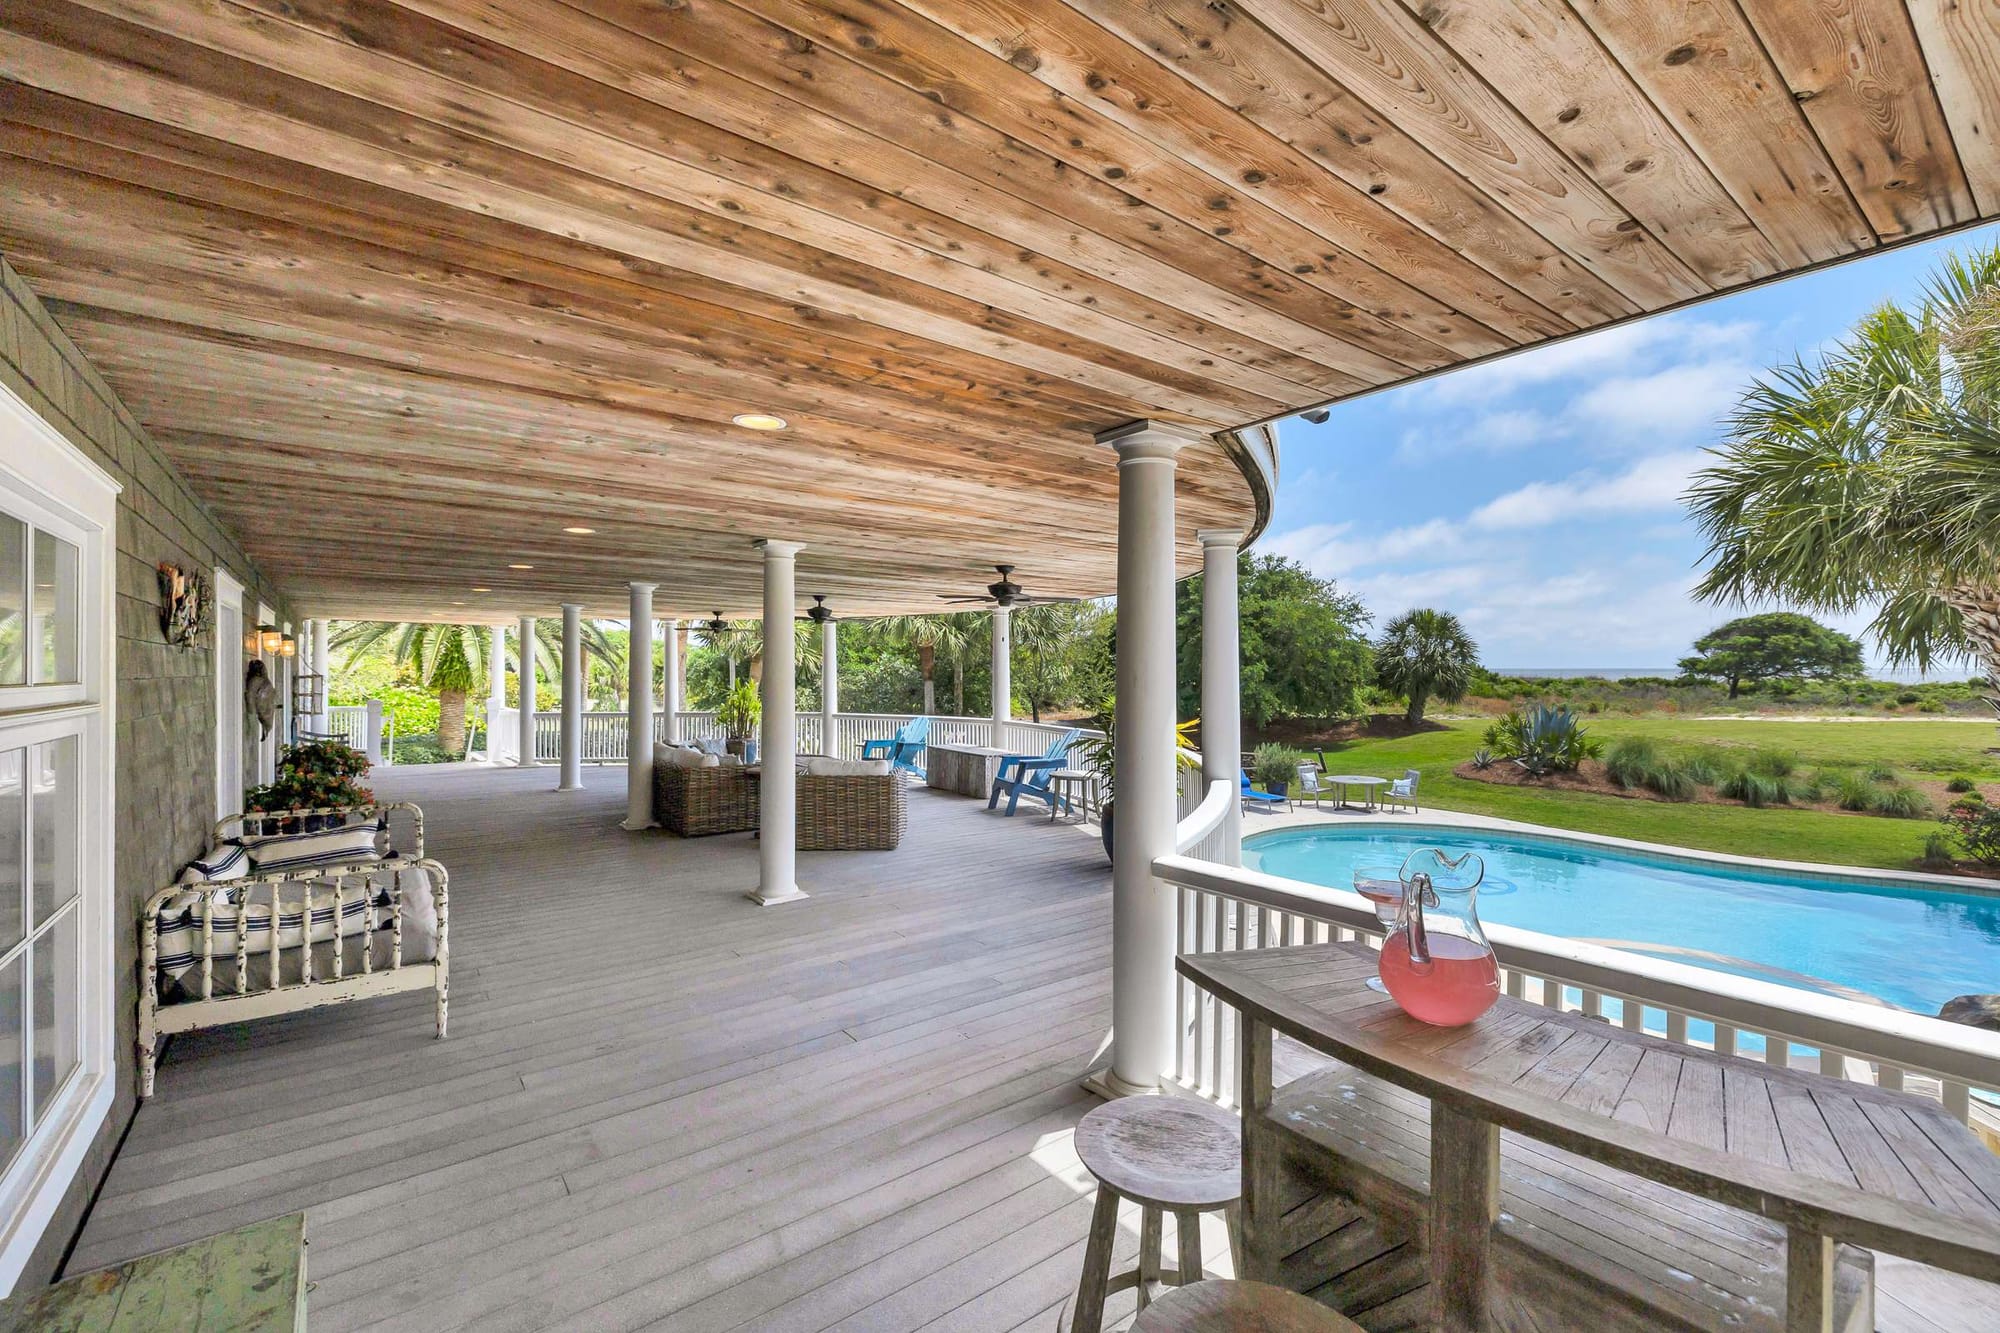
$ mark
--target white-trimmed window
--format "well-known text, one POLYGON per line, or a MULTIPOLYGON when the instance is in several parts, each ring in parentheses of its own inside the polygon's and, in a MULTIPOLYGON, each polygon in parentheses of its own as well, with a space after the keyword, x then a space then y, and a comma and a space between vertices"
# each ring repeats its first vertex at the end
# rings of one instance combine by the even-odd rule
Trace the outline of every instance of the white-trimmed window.
POLYGON ((110 1105, 114 1081, 113 848, 113 631, 116 483, 0 385, 0 1290, 10 1290, 74 1176, 110 1105))

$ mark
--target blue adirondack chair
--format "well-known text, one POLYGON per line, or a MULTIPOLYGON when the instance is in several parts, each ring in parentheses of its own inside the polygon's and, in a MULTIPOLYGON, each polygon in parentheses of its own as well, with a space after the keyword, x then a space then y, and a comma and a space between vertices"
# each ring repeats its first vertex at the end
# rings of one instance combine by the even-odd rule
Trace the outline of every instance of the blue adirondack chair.
POLYGON ((1240 769, 1240 798, 1245 801, 1264 803, 1267 808, 1275 807, 1281 809, 1286 806, 1286 798, 1255 789, 1246 771, 1240 769))
POLYGON ((927 716, 919 716, 902 725, 892 738, 865 741, 862 748, 862 759, 888 759, 893 768, 919 775, 923 772, 921 762, 927 743, 930 720, 927 716))
POLYGON ((1056 800, 1048 788, 1053 774, 1068 765, 1068 749, 1082 734, 1079 729, 1071 729, 1056 737, 1041 756, 1007 755, 1002 757, 989 800, 989 809, 994 809, 1003 791, 1009 795, 1006 815, 1015 814, 1021 795, 1031 796, 1053 806, 1056 800))

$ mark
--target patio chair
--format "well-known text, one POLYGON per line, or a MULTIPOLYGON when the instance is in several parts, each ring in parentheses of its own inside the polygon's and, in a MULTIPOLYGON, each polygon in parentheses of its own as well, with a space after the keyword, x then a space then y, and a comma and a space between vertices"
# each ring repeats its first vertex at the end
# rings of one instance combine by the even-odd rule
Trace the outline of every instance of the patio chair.
POLYGON ((927 743, 930 720, 927 716, 919 716, 901 725, 892 738, 865 741, 862 748, 861 759, 887 759, 894 769, 921 776, 923 772, 922 759, 927 743))
POLYGON ((1010 772, 1013 766, 1034 759, 1058 759, 1066 761, 1068 750, 1082 735, 1081 729, 1072 728, 1055 737, 1040 756, 1008 754, 1002 756, 997 776, 1004 781, 1015 775, 1010 772))
POLYGON ((1417 787, 1420 776, 1419 770, 1407 769, 1403 778, 1392 781, 1383 791, 1379 801, 1383 806, 1406 805, 1413 813, 1418 811, 1417 787))
POLYGON ((1281 809, 1286 805, 1286 798, 1254 788, 1246 771, 1239 769, 1240 780, 1239 797, 1243 802, 1262 803, 1268 809, 1275 807, 1281 809))
POLYGON ((1317 810, 1324 796, 1336 794, 1319 782, 1321 770, 1315 763, 1308 762, 1297 765, 1297 788, 1292 798, 1294 809, 1310 800, 1317 810))
POLYGON ((1003 762, 1003 775, 995 778, 989 798, 989 810, 994 809, 1003 791, 1008 795, 1006 814, 1010 816, 1016 813, 1019 800, 1024 795, 1039 799, 1053 809, 1057 799, 1049 787, 1054 773, 1064 768, 1067 762, 1066 756, 1034 758, 1008 758, 1016 765, 1011 776, 1005 776, 1006 766, 1003 762))

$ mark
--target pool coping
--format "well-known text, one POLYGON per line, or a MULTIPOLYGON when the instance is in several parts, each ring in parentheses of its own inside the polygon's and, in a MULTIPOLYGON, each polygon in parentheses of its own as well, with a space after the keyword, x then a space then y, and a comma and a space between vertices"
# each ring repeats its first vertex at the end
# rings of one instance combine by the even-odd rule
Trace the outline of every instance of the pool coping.
POLYGON ((1282 812, 1244 811, 1243 834, 1246 845, 1258 834, 1297 828, 1360 822, 1456 828, 1481 828, 1549 837, 1719 867, 1737 867, 1811 875, 1819 878, 1890 887, 1916 887, 2000 897, 2000 879, 1890 870, 1744 856, 1616 837, 1462 812, 1444 810, 1392 811, 1293 809, 1282 812), (1253 827, 1253 819, 1259 814, 1272 821, 1268 827, 1253 827))

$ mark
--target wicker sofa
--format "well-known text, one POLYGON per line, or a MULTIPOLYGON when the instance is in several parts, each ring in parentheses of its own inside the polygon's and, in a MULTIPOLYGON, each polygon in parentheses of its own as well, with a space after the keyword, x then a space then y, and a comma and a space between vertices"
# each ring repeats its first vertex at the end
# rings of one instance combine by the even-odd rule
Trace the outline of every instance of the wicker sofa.
MULTIPOLYGON (((797 847, 803 850, 892 850, 898 846, 908 825, 908 791, 905 779, 894 771, 883 773, 800 774, 797 780, 797 847)), ((739 766, 694 767, 670 762, 664 746, 658 746, 654 771, 654 819, 670 832, 687 837, 754 830, 759 823, 761 784, 750 772, 739 766)))

